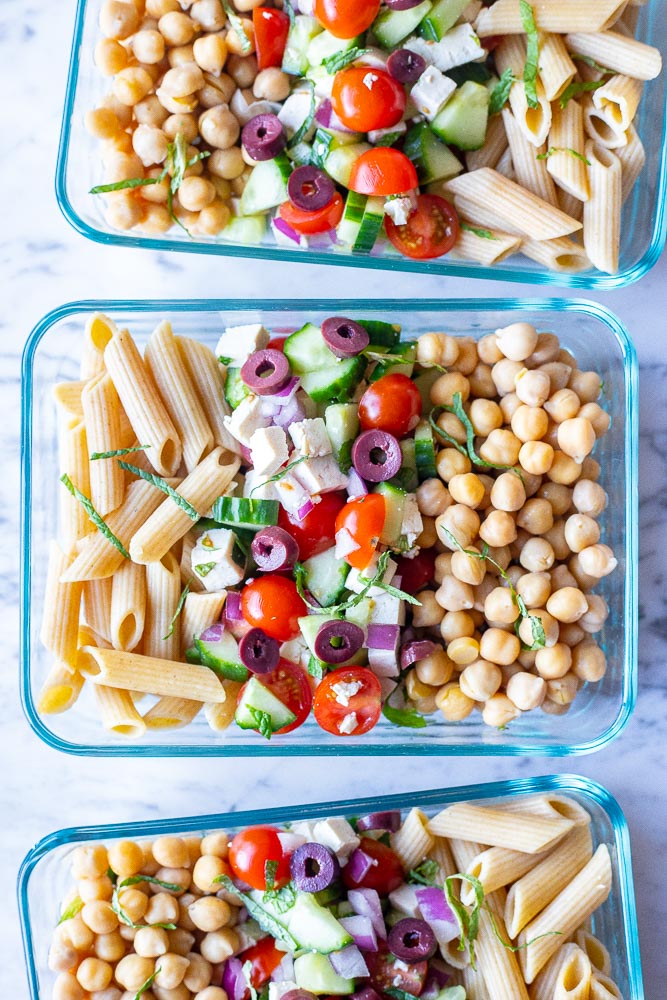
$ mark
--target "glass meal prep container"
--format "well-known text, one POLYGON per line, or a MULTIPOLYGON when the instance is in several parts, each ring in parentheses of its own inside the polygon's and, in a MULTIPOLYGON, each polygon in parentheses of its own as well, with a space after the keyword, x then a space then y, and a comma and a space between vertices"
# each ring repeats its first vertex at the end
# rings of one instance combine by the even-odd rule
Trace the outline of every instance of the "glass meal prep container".
POLYGON ((584 807, 591 816, 591 831, 594 848, 603 842, 609 846, 612 866, 612 887, 610 895, 591 918, 591 930, 607 947, 611 955, 613 977, 626 1000, 644 1000, 634 887, 628 826, 620 806, 605 788, 587 778, 573 775, 558 775, 362 799, 193 817, 63 829, 42 839, 25 857, 18 877, 18 898, 31 1000, 47 1000, 55 974, 47 968, 47 956, 61 901, 71 886, 70 864, 73 851, 82 844, 93 842, 108 843, 123 839, 153 839, 158 836, 198 834, 222 829, 230 834, 254 824, 274 824, 339 816, 361 815, 382 810, 407 810, 416 805, 430 816, 457 801, 471 801, 487 806, 498 800, 534 793, 565 794, 584 807))
POLYGON ((637 680, 637 511, 638 479, 637 366, 634 348, 626 330, 612 314, 598 304, 564 300, 424 301, 414 305, 399 301, 268 302, 250 307, 241 301, 83 302, 68 304, 44 317, 28 339, 23 360, 22 642, 21 683, 23 705, 31 726, 46 743, 65 752, 84 755, 213 755, 230 756, 342 754, 517 755, 543 754, 560 756, 599 750, 622 731, 635 705, 637 680), (557 334, 585 369, 596 369, 605 386, 602 402, 612 415, 612 426, 593 452, 601 467, 600 481, 609 495, 601 540, 611 545, 619 562, 615 571, 600 582, 599 589, 611 611, 598 640, 606 652, 609 667, 602 681, 582 688, 568 713, 559 717, 538 711, 525 713, 503 732, 484 725, 478 712, 459 723, 446 723, 437 712, 423 730, 400 728, 383 718, 366 736, 339 738, 319 728, 312 716, 297 730, 268 740, 232 725, 223 733, 213 733, 202 716, 183 729, 152 733, 147 742, 128 743, 104 731, 88 684, 71 710, 61 715, 39 716, 36 697, 52 659, 39 641, 49 543, 52 536, 59 477, 55 404, 51 395, 54 383, 77 378, 86 315, 99 311, 109 314, 120 327, 128 326, 141 348, 160 320, 169 318, 176 333, 201 339, 213 348, 225 326, 262 322, 273 335, 298 330, 307 320, 317 324, 330 315, 383 319, 401 325, 404 339, 439 329, 453 335, 480 337, 510 323, 524 320, 557 334))

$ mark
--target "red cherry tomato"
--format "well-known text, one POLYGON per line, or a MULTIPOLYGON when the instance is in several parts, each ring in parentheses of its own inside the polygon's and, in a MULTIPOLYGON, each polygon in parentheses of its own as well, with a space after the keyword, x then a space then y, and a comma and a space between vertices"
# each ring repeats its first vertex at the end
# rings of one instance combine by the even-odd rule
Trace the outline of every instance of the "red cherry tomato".
POLYGON ((286 577, 271 574, 267 574, 246 585, 241 594, 241 604, 243 616, 248 623, 263 630, 266 634, 282 642, 292 639, 299 633, 298 618, 307 614, 307 607, 299 595, 294 581, 286 577))
POLYGON ((418 423, 422 412, 422 403, 420 394, 418 389, 409 377, 401 373, 390 373, 371 383, 359 401, 359 416, 362 429, 380 429, 399 437, 404 436, 414 429, 418 423))
POLYGON ((315 719, 321 728, 335 736, 357 736, 368 732, 375 726, 380 716, 382 694, 379 680, 372 671, 364 667, 340 667, 326 675, 316 689, 313 707, 315 719), (348 684, 356 683, 361 685, 358 691, 350 697, 347 706, 339 703, 334 685, 342 682, 348 684), (341 731, 340 727, 346 717, 352 713, 356 715, 356 723, 351 732, 341 731))
POLYGON ((369 564, 376 550, 386 517, 386 506, 384 498, 381 494, 370 494, 352 499, 339 511, 335 524, 336 533, 345 529, 359 546, 344 557, 350 565, 358 569, 363 569, 369 564))
POLYGON ((397 575, 401 576, 401 588, 410 594, 415 594, 426 586, 434 578, 436 554, 433 550, 423 549, 413 558, 397 557, 397 575))
POLYGON ((285 856, 276 830, 268 825, 249 828, 235 835, 229 848, 228 861, 235 876, 258 890, 266 890, 266 863, 270 861, 278 863, 274 878, 274 887, 282 887, 290 880, 289 858, 285 856))
POLYGON ((253 22, 257 60, 259 70, 271 67, 281 67, 283 55, 290 26, 289 16, 283 11, 261 6, 253 10, 253 22))
POLYGON ((410 216, 407 223, 399 226, 389 217, 385 217, 385 228, 387 236, 395 248, 404 255, 416 259, 426 259, 439 257, 449 252, 457 241, 460 232, 458 217, 454 208, 449 202, 437 195, 419 194, 417 200, 417 208, 410 216))
POLYGON ((314 7, 314 15, 327 30, 337 38, 353 38, 367 30, 370 26, 379 12, 380 0, 315 0, 314 7))
POLYGON ((308 234, 314 234, 328 231, 335 228, 342 218, 344 204, 341 194, 336 192, 330 202, 321 209, 309 211, 296 207, 289 201, 282 203, 279 209, 279 215, 288 225, 299 233, 308 234))
POLYGON ((335 541, 336 517, 346 503, 346 495, 341 492, 330 492, 322 495, 319 503, 302 519, 288 514, 281 505, 278 517, 278 526, 287 531, 299 544, 299 559, 303 561, 332 547, 335 541))
POLYGON ((376 129, 388 128, 398 123, 402 118, 405 108, 406 100, 404 88, 386 70, 365 66, 357 66, 338 71, 334 79, 331 97, 332 106, 335 113, 348 128, 358 132, 366 132, 376 129))
POLYGON ((414 996, 419 996, 423 990, 428 969, 428 961, 410 963, 402 961, 398 962, 385 943, 378 941, 378 952, 363 954, 369 970, 371 984, 382 996, 387 990, 398 989, 414 996))
MULTIPOLYGON (((367 195, 395 195, 410 191, 418 186, 417 172, 411 160, 399 150, 389 147, 380 147, 365 151, 353 164, 349 184, 350 190, 367 195)), ((392 222, 388 217, 387 222, 392 222)))
MULTIPOLYGON (((277 950, 273 937, 266 937, 240 954, 239 958, 243 966, 247 962, 251 962, 250 981, 253 988, 258 990, 269 980, 271 975, 280 964, 285 956, 285 952, 277 950)), ((249 988, 244 995, 244 999, 250 996, 249 988)))
POLYGON ((267 349, 273 349, 283 351, 285 340, 287 339, 287 335, 282 336, 275 336, 269 341, 267 345, 267 349))
POLYGON ((342 875, 345 886, 349 889, 356 888, 373 888, 382 896, 388 895, 404 882, 404 875, 401 863, 398 857, 392 849, 379 841, 369 838, 361 838, 360 849, 378 863, 371 866, 367 873, 359 880, 355 880, 350 874, 348 865, 342 869, 342 875))
POLYGON ((299 666, 281 658, 277 668, 269 674, 262 677, 260 682, 273 693, 296 717, 294 722, 276 731, 276 735, 284 734, 293 731, 302 725, 310 714, 313 698, 309 675, 299 666))

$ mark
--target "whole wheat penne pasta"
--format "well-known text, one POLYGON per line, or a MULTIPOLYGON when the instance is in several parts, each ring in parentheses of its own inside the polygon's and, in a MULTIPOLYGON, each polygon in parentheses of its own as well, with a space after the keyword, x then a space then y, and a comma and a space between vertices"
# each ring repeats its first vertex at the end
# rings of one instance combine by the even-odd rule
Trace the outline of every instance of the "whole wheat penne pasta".
POLYGON ((460 15, 457 23, 473 23, 479 14, 483 6, 482 0, 470 0, 460 15))
MULTIPOLYGON (((159 507, 136 532, 130 542, 130 555, 135 562, 146 563, 160 559, 171 547, 183 537, 192 526, 193 520, 185 510, 171 497, 167 497, 159 507)), ((202 517, 209 511, 215 499, 224 493, 240 465, 239 458, 218 447, 205 458, 187 477, 176 490, 202 517)))
POLYGON ((438 875, 436 879, 437 884, 444 885, 444 880, 458 871, 448 841, 443 838, 435 838, 433 844, 429 853, 429 857, 438 863, 438 875))
POLYGON ((513 938, 543 909, 565 888, 574 875, 586 865, 592 856, 592 841, 589 827, 579 823, 551 853, 510 887, 507 898, 505 920, 509 933, 513 938))
POLYGON ((571 972, 575 982, 580 983, 583 975, 587 980, 588 989, 590 989, 590 981, 592 974, 592 969, 590 961, 583 950, 573 942, 567 942, 560 945, 558 949, 542 969, 531 986, 530 991, 531 1000, 555 1000, 556 992, 559 986, 563 981, 563 973, 571 972))
POLYGON ((616 983, 611 978, 600 973, 594 972, 591 980, 591 984, 589 1000, 624 1000, 621 991, 616 983))
POLYGON ((643 144, 633 124, 629 126, 628 133, 628 143, 615 152, 621 164, 622 178, 622 198, 623 204, 632 191, 646 161, 646 155, 643 144))
POLYGON ((216 703, 205 703, 204 708, 205 718, 210 728, 216 732, 221 732, 228 728, 233 721, 236 708, 238 693, 243 685, 239 682, 228 680, 223 680, 221 686, 226 699, 216 703))
POLYGON ((593 103, 591 95, 586 95, 581 102, 585 135, 600 145, 610 149, 616 149, 624 147, 627 143, 628 139, 626 132, 616 129, 607 119, 604 113, 596 108, 593 103))
POLYGON ((574 799, 562 794, 553 792, 544 792, 536 794, 518 796, 503 802, 503 811, 510 813, 528 813, 555 818, 561 817, 570 820, 576 825, 590 826, 591 818, 587 810, 574 799))
POLYGON ((168 321, 162 321, 152 333, 145 348, 144 359, 172 421, 178 432, 182 443, 185 466, 190 473, 213 446, 213 436, 194 384, 184 363, 178 342, 168 321))
MULTIPOLYGON (((127 549, 131 539, 142 524, 162 502, 164 494, 150 483, 140 480, 131 484, 127 491, 123 503, 105 519, 108 527, 127 549)), ((80 542, 78 554, 63 575, 63 581, 99 579, 112 576, 122 563, 125 556, 99 531, 95 530, 92 534, 88 535, 80 542)))
POLYGON ((538 69, 540 78, 547 100, 552 103, 559 97, 576 76, 577 69, 569 54, 561 36, 553 33, 541 33, 539 37, 539 54, 538 69))
MULTIPOLYGON (((123 445, 120 418, 120 401, 112 381, 108 373, 104 372, 91 379, 83 390, 81 398, 86 428, 87 444, 91 455, 121 449, 123 445)), ((98 513, 104 517, 122 503, 125 490, 125 479, 123 471, 115 458, 90 460, 90 497, 98 513)))
POLYGON ((495 168, 508 145, 502 114, 494 114, 489 117, 484 145, 479 149, 465 153, 466 169, 471 171, 485 167, 495 168))
POLYGON ((498 173, 510 180, 515 180, 516 176, 513 163, 510 149, 508 147, 503 154, 497 164, 496 169, 498 173))
POLYGON ((226 591, 197 594, 190 592, 186 597, 181 618, 180 639, 182 657, 186 650, 194 644, 194 639, 209 627, 220 620, 222 610, 226 597, 226 591))
POLYGON ((626 76, 645 81, 654 79, 660 74, 662 67, 662 58, 659 49, 613 31, 606 31, 595 33, 579 31, 568 33, 565 40, 568 50, 572 53, 592 58, 599 64, 626 76))
POLYGON ((42 643, 62 665, 74 672, 77 668, 77 648, 82 586, 79 582, 61 582, 62 575, 71 563, 73 557, 65 554, 56 542, 51 541, 49 551, 49 556, 40 639, 42 643))
POLYGON ((178 433, 161 399, 157 388, 128 330, 123 330, 114 335, 105 350, 105 362, 137 439, 142 443, 150 446, 150 460, 155 470, 162 475, 173 475, 181 464, 182 448, 178 433))
POLYGON ((95 376, 105 371, 104 351, 108 343, 117 332, 117 326, 110 317, 100 313, 95 313, 87 319, 85 328, 80 370, 82 379, 87 379, 95 376))
POLYGON ((549 155, 546 160, 546 169, 560 188, 582 201, 587 201, 590 193, 585 158, 585 139, 582 107, 576 102, 571 100, 564 108, 555 107, 548 142, 549 155))
POLYGON ((192 338, 178 336, 177 340, 181 355, 205 413, 208 424, 212 432, 214 443, 236 453, 240 450, 239 444, 226 428, 223 420, 224 416, 229 414, 229 409, 224 396, 225 370, 208 346, 192 338))
POLYGON ((446 189, 455 196, 462 195, 469 201, 485 206, 493 205, 493 216, 501 220, 501 229, 505 226, 508 232, 519 232, 533 239, 551 239, 572 234, 581 228, 581 224, 567 216, 559 210, 488 167, 447 181, 446 189))
POLYGON ((581 928, 574 934, 574 942, 585 951, 590 961, 594 972, 609 976, 611 971, 611 959, 609 951, 605 946, 595 935, 585 928, 581 928))
POLYGON ((81 395, 83 390, 87 383, 86 379, 75 381, 66 381, 56 384, 53 389, 53 398, 57 405, 69 416, 81 419, 83 416, 83 408, 81 400, 81 395))
POLYGON ((516 180, 522 187, 553 206, 558 207, 556 188, 547 168, 547 159, 538 157, 546 153, 546 145, 537 147, 526 139, 524 132, 520 127, 510 110, 506 107, 502 113, 516 180))
POLYGON ((81 623, 79 628, 78 637, 78 649, 85 645, 91 645, 106 649, 111 649, 112 647, 110 642, 97 635, 97 633, 85 623, 81 623))
POLYGON ((56 662, 51 668, 37 696, 37 709, 40 714, 59 714, 66 711, 72 707, 76 701, 84 684, 84 679, 78 671, 72 671, 68 665, 56 662))
POLYGON ((180 619, 173 620, 177 609, 182 587, 178 561, 172 552, 168 552, 162 559, 146 565, 145 569, 146 591, 146 612, 143 636, 143 653, 148 656, 175 660, 180 658, 180 619))
POLYGON ((146 609, 146 583, 144 567, 127 560, 125 560, 114 574, 112 580, 110 619, 110 637, 112 645, 115 649, 130 651, 135 649, 139 644, 143 635, 146 609))
POLYGON ((455 245, 450 253, 452 259, 471 260, 487 265, 500 262, 510 255, 519 251, 522 241, 520 237, 494 230, 466 228, 468 224, 464 223, 460 230, 459 236, 455 245))
MULTIPOLYGON (((478 879, 482 885, 486 895, 519 879, 539 863, 543 858, 543 854, 531 855, 505 848, 491 847, 477 854, 466 866, 466 873, 478 879)), ((475 899, 474 888, 469 884, 463 883, 461 890, 461 901, 466 905, 471 905, 475 899)))
POLYGON ((432 818, 429 823, 429 830, 436 836, 456 837, 465 840, 475 840, 490 846, 497 846, 532 854, 550 849, 574 827, 572 821, 564 819, 553 819, 531 814, 523 814, 521 825, 517 824, 515 817, 496 807, 479 806, 469 803, 455 803, 432 818))
POLYGON ((405 870, 410 870, 416 867, 429 853, 434 843, 434 839, 427 826, 427 818, 421 810, 413 808, 405 818, 399 830, 390 836, 392 848, 398 856, 405 870))
POLYGON ((126 651, 98 649, 87 645, 81 649, 79 655, 79 668, 83 676, 98 684, 129 691, 135 691, 162 696, 174 696, 199 701, 219 702, 225 699, 218 677, 210 670, 197 664, 190 664, 149 657, 126 651))
POLYGON ((544 89, 539 79, 536 84, 537 108, 530 107, 527 100, 523 76, 524 67, 526 60, 526 46, 523 38, 517 35, 506 36, 495 51, 496 68, 500 74, 511 68, 514 75, 514 82, 511 87, 509 97, 509 104, 512 112, 527 141, 536 146, 541 146, 546 140, 550 127, 552 115, 551 106, 545 94, 544 89))
MULTIPOLYGON (((579 0, 534 0, 531 4, 534 10, 536 25, 541 31, 553 32, 561 34, 570 31, 600 32, 614 23, 626 0, 598 0, 594 3, 584 4, 579 0)), ((486 8, 480 13, 476 25, 476 31, 480 37, 495 35, 523 33, 524 29, 520 11, 519 0, 498 0, 491 6, 486 8)))
MULTIPOLYGON (((85 426, 82 420, 73 419, 62 423, 59 435, 59 455, 60 473, 68 475, 73 484, 87 497, 90 493, 89 470, 89 459, 85 426)), ((60 519, 60 533, 64 544, 67 549, 86 535, 95 530, 80 502, 66 490, 62 488, 59 501, 60 519)))
POLYGON ((605 85, 592 93, 593 104, 604 116, 611 126, 616 130, 626 132, 634 119, 643 91, 643 84, 635 78, 621 75, 616 75, 608 80, 605 85))
POLYGON ((159 698, 157 703, 153 705, 143 717, 147 729, 179 729, 191 723, 203 706, 201 702, 170 696, 159 698))
POLYGON ((132 697, 129 691, 104 686, 100 684, 95 684, 94 689, 96 699, 100 712, 103 727, 108 731, 127 738, 135 739, 139 738, 145 733, 146 725, 136 708, 132 697))
POLYGON ((567 952, 564 960, 557 974, 553 1000, 588 1000, 590 992, 592 973, 591 963, 584 951, 574 944, 567 952))
POLYGON ((529 1000, 527 988, 515 953, 503 944, 508 938, 502 915, 504 904, 504 890, 501 889, 484 898, 488 907, 482 908, 480 915, 479 930, 475 945, 477 961, 485 983, 488 1000, 529 1000))
POLYGON ((614 274, 618 269, 620 245, 620 221, 622 202, 622 174, 620 161, 612 152, 589 141, 586 145, 586 156, 590 163, 589 171, 590 197, 584 206, 584 246, 587 254, 593 265, 603 272, 614 274))
POLYGON ((482 845, 470 839, 456 837, 452 837, 449 841, 451 852, 456 865, 456 873, 464 873, 469 865, 480 854, 483 849, 482 845))
POLYGON ((583 202, 559 188, 558 195, 559 208, 568 215, 582 222, 583 218, 583 202))
POLYGON ((526 983, 531 984, 541 969, 557 950, 563 938, 567 938, 606 900, 611 888, 611 862, 607 845, 601 844, 591 859, 540 914, 519 933, 520 961, 526 983), (551 932, 560 931, 561 938, 551 932))
POLYGON ((488 994, 487 993, 484 977, 477 962, 474 969, 470 964, 463 967, 459 974, 461 978, 461 984, 465 988, 466 994, 466 1000, 486 1000, 488 994))
POLYGON ((504 231, 509 235, 517 236, 522 240, 526 237, 510 222, 502 218, 500 214, 495 210, 495 206, 491 207, 463 194, 455 194, 447 189, 448 181, 443 187, 443 195, 455 205, 459 218, 468 224, 488 229, 492 231, 504 231))
POLYGON ((525 256, 560 273, 577 273, 590 267, 590 261, 581 245, 565 237, 554 240, 545 241, 523 240, 521 251, 525 256))
POLYGON ((635 37, 640 13, 640 8, 642 4, 634 4, 630 2, 613 26, 619 32, 628 34, 631 37, 635 37))
MULTIPOLYGON (((110 625, 111 605, 112 578, 108 577, 100 580, 91 580, 83 582, 83 608, 82 621, 96 638, 90 644, 100 644, 101 640, 110 644, 111 629, 110 625)), ((79 639, 79 644, 86 644, 79 639)))

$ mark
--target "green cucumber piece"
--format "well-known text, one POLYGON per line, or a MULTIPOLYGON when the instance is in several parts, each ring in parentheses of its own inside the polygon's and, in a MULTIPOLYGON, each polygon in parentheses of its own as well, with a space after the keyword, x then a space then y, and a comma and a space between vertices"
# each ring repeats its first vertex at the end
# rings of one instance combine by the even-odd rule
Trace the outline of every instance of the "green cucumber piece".
POLYGON ((401 373, 411 377, 413 372, 417 351, 416 341, 406 341, 396 344, 391 350, 391 357, 377 363, 369 377, 369 381, 374 382, 389 373, 401 373), (401 360, 396 360, 397 356, 401 360))
POLYGON ((460 66, 454 67, 447 71, 447 75, 456 83, 457 87, 461 87, 466 81, 472 81, 484 85, 490 93, 499 79, 493 76, 484 63, 474 62, 470 62, 460 66), (493 87, 488 85, 492 79, 494 82, 493 87))
POLYGON ((336 364, 337 359, 327 346, 322 336, 320 327, 307 322, 302 328, 289 336, 284 343, 283 349, 294 373, 300 375, 306 372, 323 368, 336 364))
POLYGON ((317 954, 318 958, 324 959, 324 963, 331 967, 326 955, 332 952, 338 951, 352 943, 352 937, 337 920, 329 910, 319 904, 311 893, 298 893, 294 906, 287 911, 289 933, 299 943, 300 948, 317 954))
POLYGON ((250 390, 240 376, 241 368, 231 366, 227 368, 224 393, 226 401, 231 408, 235 409, 250 392, 250 390))
POLYGON ((352 144, 333 148, 326 159, 324 168, 334 181, 344 187, 348 188, 352 169, 358 158, 365 152, 371 149, 371 145, 365 142, 358 142, 352 144))
POLYGON ((322 170, 327 157, 334 146, 334 138, 332 133, 318 126, 314 134, 311 149, 311 163, 322 170))
POLYGON ((259 162, 253 169, 241 196, 240 203, 240 210, 243 216, 251 216, 266 212, 287 200, 287 182, 292 169, 290 161, 286 156, 281 154, 273 159, 259 162))
POLYGON ((417 471, 420 481, 437 477, 436 456, 432 429, 428 421, 423 420, 417 426, 414 437, 415 449, 415 456, 417 471))
POLYGON ((361 226, 368 197, 349 190, 347 195, 343 215, 337 229, 337 236, 340 241, 350 246, 354 245, 358 237, 361 226))
POLYGON ((346 52, 355 47, 359 41, 359 37, 347 39, 339 38, 331 34, 328 30, 324 30, 315 36, 309 43, 306 55, 309 63, 311 67, 320 67, 325 59, 338 53, 346 52))
POLYGON ((312 41, 323 29, 321 25, 315 18, 303 15, 297 15, 290 27, 282 61, 282 71, 290 75, 303 76, 306 72, 308 65, 307 51, 312 41))
POLYGON ((418 31, 421 36, 429 40, 438 41, 453 27, 463 11, 469 4, 469 0, 436 0, 432 8, 419 25, 418 31))
POLYGON ((383 496, 385 500, 385 522, 380 537, 381 542, 391 547, 395 546, 400 538, 405 504, 406 491, 389 482, 382 482, 375 488, 375 492, 383 496))
POLYGON ((335 365, 315 371, 309 371, 301 376, 301 387, 315 402, 324 403, 334 400, 340 402, 346 402, 350 400, 364 375, 366 367, 366 359, 362 356, 352 358, 340 361, 335 365))
POLYGON ((415 385, 419 390, 422 402, 422 412, 427 413, 432 407, 430 392, 432 387, 442 373, 437 367, 423 369, 413 380, 415 385))
POLYGON ((346 620, 353 622, 363 628, 365 628, 369 625, 374 607, 374 602, 372 598, 363 598, 358 604, 346 610, 345 615, 346 620))
POLYGON ((335 557, 335 546, 304 561, 304 585, 323 609, 338 602, 345 588, 345 583, 349 570, 349 566, 346 562, 335 557))
POLYGON ((352 465, 351 454, 352 445, 359 433, 360 425, 357 404, 349 403, 340 403, 327 406, 324 412, 324 418, 327 432, 331 441, 334 455, 342 472, 347 473, 352 465))
POLYGON ((449 143, 463 150, 475 150, 483 147, 487 129, 489 96, 486 86, 468 80, 455 92, 433 121, 431 126, 433 130, 445 143, 449 143))
POLYGON ((217 498, 213 506, 213 517, 216 522, 234 527, 251 529, 256 530, 262 527, 277 525, 280 505, 277 500, 264 500, 240 497, 233 497, 224 496, 217 498))
POLYGON ((316 995, 345 995, 353 993, 355 989, 355 979, 346 979, 337 975, 326 955, 310 952, 297 957, 294 962, 294 975, 297 986, 316 995))
POLYGON ((405 438, 400 441, 400 445, 402 454, 402 465, 398 474, 389 481, 389 483, 400 488, 405 491, 410 493, 415 492, 419 484, 416 462, 415 451, 415 443, 413 438, 405 438))
MULTIPOLYGON (((320 628, 325 622, 337 620, 332 616, 314 614, 304 616, 299 618, 298 622, 303 638, 312 654, 316 656, 314 647, 315 641, 320 628)), ((349 565, 347 569, 349 574, 349 565)))
POLYGON ((381 231, 384 220, 384 197, 370 196, 367 200, 358 233, 353 245, 353 252, 368 253, 372 250, 381 231))
POLYGON ((356 321, 369 333, 370 344, 391 348, 399 341, 401 329, 400 325, 373 319, 360 319, 356 321))
POLYGON ((296 715, 259 681, 255 675, 251 675, 244 689, 236 709, 235 720, 238 726, 243 729, 258 729, 258 713, 269 718, 270 732, 276 732, 296 721, 296 715))
POLYGON ((411 128, 406 137, 403 150, 408 157, 412 160, 416 167, 420 184, 427 184, 437 180, 453 178, 463 170, 463 165, 454 154, 434 133, 427 122, 421 122, 411 128))
POLYGON ((394 10, 386 8, 379 13, 372 25, 372 30, 382 47, 391 49, 397 46, 402 40, 415 31, 420 23, 429 13, 432 7, 431 0, 424 0, 416 6, 406 10, 394 10))
POLYGON ((219 641, 215 642, 205 641, 199 637, 195 638, 195 646, 199 654, 201 663, 209 668, 217 674, 224 678, 237 681, 245 681, 248 677, 248 670, 241 661, 236 640, 229 632, 224 631, 219 641))
POLYGON ((247 216, 234 216, 219 234, 221 239, 246 245, 260 244, 266 232, 267 226, 267 217, 263 215, 247 216))

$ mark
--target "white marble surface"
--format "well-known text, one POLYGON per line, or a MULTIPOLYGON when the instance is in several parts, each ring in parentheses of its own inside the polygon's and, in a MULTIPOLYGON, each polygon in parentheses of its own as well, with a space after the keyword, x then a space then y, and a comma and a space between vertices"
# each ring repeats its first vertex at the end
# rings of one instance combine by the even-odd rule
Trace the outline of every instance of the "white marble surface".
POLYGON ((667 902, 662 884, 667 863, 665 779, 667 775, 667 716, 665 584, 665 537, 667 525, 667 348, 664 335, 667 312, 667 257, 636 287, 599 297, 627 323, 638 347, 641 369, 641 586, 640 697, 636 712, 624 735, 602 754, 568 760, 408 760, 400 767, 395 759, 377 760, 368 768, 355 759, 275 761, 171 760, 114 761, 66 758, 40 744, 22 717, 18 697, 19 378, 21 349, 30 329, 45 312, 67 300, 92 297, 231 296, 263 297, 332 295, 381 297, 470 296, 530 294, 532 289, 489 282, 435 280, 416 276, 280 265, 106 248, 88 243, 72 231, 59 214, 53 195, 53 174, 74 4, 32 0, 0 0, 0 88, 3 126, 0 250, 3 300, 0 315, 0 380, 4 417, 0 425, 0 458, 4 471, 0 483, 0 619, 4 645, 0 687, 3 721, 0 737, 0 810, 3 847, 0 853, 0 933, 2 997, 27 997, 14 900, 15 873, 25 851, 46 833, 65 825, 195 814, 208 811, 329 799, 355 794, 398 791, 557 771, 577 771, 604 783, 620 801, 631 826, 647 999, 666 996, 667 954, 664 944, 667 902))

